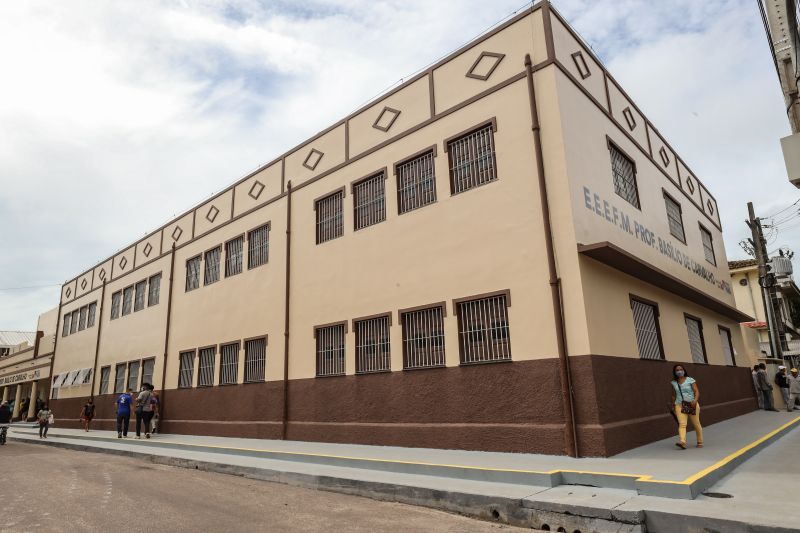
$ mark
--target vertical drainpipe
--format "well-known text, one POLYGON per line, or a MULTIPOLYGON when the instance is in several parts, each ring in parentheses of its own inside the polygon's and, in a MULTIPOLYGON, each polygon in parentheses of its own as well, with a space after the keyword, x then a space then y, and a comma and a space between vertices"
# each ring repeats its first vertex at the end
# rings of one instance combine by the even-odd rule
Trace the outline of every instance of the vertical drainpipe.
MULTIPOLYGON (((161 393, 159 408, 160 421, 164 419, 163 412, 164 412, 165 386, 165 382, 168 352, 168 346, 171 317, 172 299, 175 258, 175 250, 176 246, 173 242, 171 250, 171 256, 170 273, 168 289, 167 314, 166 321, 165 336, 163 357, 161 385, 160 389, 161 393)), ((159 432, 162 432, 161 427, 159 424, 159 432)))
POLYGON ((53 372, 57 345, 60 334, 60 327, 62 318, 61 314, 63 303, 63 284, 62 286, 62 291, 60 296, 57 319, 55 335, 53 352, 51 356, 51 359, 49 375, 49 381, 50 385, 48 388, 48 399, 47 404, 52 398, 52 394, 53 372))
POLYGON ((287 436, 288 416, 288 380, 290 320, 290 279, 291 227, 291 201, 292 185, 290 180, 287 184, 287 206, 286 237, 285 268, 286 272, 285 291, 284 352, 283 377, 283 402, 282 425, 282 439, 286 440, 287 436))
POLYGON ((98 326, 94 362, 92 371, 90 395, 93 399, 95 388, 95 381, 98 361, 101 333, 103 312, 104 306, 106 286, 106 282, 104 279, 101 294, 99 312, 96 317, 97 325, 98 326))
POLYGON ((538 112, 533 80, 532 62, 530 55, 526 53, 525 64, 529 96, 534 146, 537 163, 537 172, 539 188, 549 274, 549 281, 556 329, 562 398, 562 404, 565 420, 565 445, 568 455, 575 457, 579 457, 579 452, 574 412, 570 366, 567 352, 561 291, 561 281, 558 275, 556 267, 549 204, 547 193, 539 117, 538 112))

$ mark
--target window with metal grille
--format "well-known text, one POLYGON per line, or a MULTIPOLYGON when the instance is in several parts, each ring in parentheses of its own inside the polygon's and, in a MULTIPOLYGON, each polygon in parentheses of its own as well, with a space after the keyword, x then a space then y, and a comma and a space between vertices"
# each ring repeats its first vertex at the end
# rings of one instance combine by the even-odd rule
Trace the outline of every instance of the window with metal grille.
POLYGON ((343 205, 344 191, 340 190, 330 195, 315 202, 316 220, 316 243, 319 244, 343 236, 343 205))
POLYGON ((179 356, 179 377, 178 388, 191 388, 193 381, 193 375, 195 352, 194 350, 191 351, 181 352, 179 356))
POLYGON ((459 335, 460 359, 462 364, 492 362, 511 360, 509 328, 507 306, 507 298, 505 294, 457 303, 459 335))
POLYGON ((69 335, 71 319, 71 313, 67 313, 66 315, 65 313, 63 320, 62 337, 68 336, 69 335))
POLYGON ((123 290, 123 294, 122 315, 124 316, 131 313, 133 303, 134 287, 130 286, 123 290))
POLYGON ((112 294, 111 309, 111 320, 119 318, 120 314, 121 292, 119 291, 112 294))
POLYGON ((185 291, 187 292, 199 288, 200 269, 201 257, 197 256, 188 260, 186 264, 186 276, 185 291))
POLYGON ((148 307, 159 304, 160 294, 160 287, 162 275, 159 273, 149 278, 149 282, 148 303, 148 307))
POLYGON ((70 334, 74 334, 78 331, 79 319, 79 310, 77 309, 72 312, 70 331, 70 334))
POLYGON ((143 361, 142 366, 142 384, 147 383, 153 386, 155 359, 151 358, 143 361))
POLYGON ((223 345, 220 350, 221 359, 220 362, 220 385, 231 384, 236 384, 238 381, 238 359, 240 344, 238 343, 223 345))
POLYGON ((453 194, 459 193, 493 181, 497 180, 497 173, 495 155, 495 148, 493 136, 493 126, 489 124, 447 143, 447 148, 450 164, 451 190, 453 194))
POLYGON ((732 344, 732 342, 730 330, 720 325, 718 328, 723 350, 723 357, 726 365, 736 366, 734 351, 732 344))
POLYGON ((269 247, 269 237, 270 225, 267 224, 248 232, 248 270, 264 264, 268 263, 269 247))
POLYGON ((705 257, 708 262, 716 266, 716 262, 713 244, 713 239, 711 233, 707 230, 704 227, 700 226, 700 230, 702 242, 704 250, 705 257))
POLYGON ((146 279, 142 281, 135 284, 135 290, 134 311, 138 311, 144 309, 145 305, 145 298, 147 283, 146 279))
POLYGON ((242 273, 243 263, 243 237, 239 237, 227 242, 225 245, 225 252, 226 256, 225 265, 225 276, 228 277, 242 273))
POLYGON ((117 364, 115 368, 115 376, 114 393, 120 393, 124 392, 125 382, 126 364, 117 364))
POLYGON ((95 323, 96 316, 97 302, 92 302, 94 303, 89 304, 88 308, 87 321, 86 327, 89 328, 93 327, 95 323))
POLYGON ((434 149, 396 166, 398 205, 398 210, 400 214, 428 205, 436 201, 436 185, 434 161, 434 149))
POLYGON ((266 353, 266 338, 247 340, 245 343, 245 372, 244 381, 247 382, 265 381, 266 353))
POLYGON ((635 331, 640 358, 645 359, 663 359, 660 331, 658 321, 658 312, 656 306, 636 299, 631 299, 631 306, 633 314, 635 331))
POLYGON ((685 316, 685 321, 687 329, 689 344, 693 362, 702 364, 707 363, 707 360, 703 335, 702 322, 698 319, 689 316, 685 316))
POLYGON ((220 265, 221 245, 215 248, 205 252, 204 275, 204 285, 208 285, 217 281, 220 279, 220 265))
POLYGON ((138 383, 139 377, 140 361, 129 362, 128 375, 128 388, 136 391, 140 388, 138 383))
POLYGON ((686 243, 684 228, 682 220, 682 212, 680 204, 679 204, 669 196, 665 194, 664 197, 670 232, 671 234, 682 242, 686 243))
POLYGON ((390 350, 390 320, 388 315, 379 317, 355 321, 354 326, 356 338, 356 373, 366 373, 390 371, 391 367, 390 350))
POLYGON ((81 371, 80 378, 80 384, 83 385, 88 384, 91 382, 91 378, 93 370, 91 369, 84 369, 81 371))
POLYGON ((380 172, 353 185, 354 221, 354 229, 358 230, 386 220, 385 187, 386 176, 385 172, 380 172))
POLYGON ((215 347, 207 347, 209 348, 204 348, 199 351, 199 364, 198 387, 214 386, 215 355, 216 349, 215 347))
POLYGON ((401 321, 403 333, 403 346, 404 368, 409 369, 445 366, 445 344, 443 318, 444 316, 443 307, 438 306, 419 310, 401 313, 401 321))
POLYGON ((343 375, 345 372, 345 337, 346 333, 344 323, 330 326, 316 328, 315 332, 316 338, 317 366, 317 377, 328 376, 343 375))
POLYGON ((109 389, 110 373, 110 367, 106 366, 101 368, 101 374, 99 394, 102 395, 107 394, 109 389))
POLYGON ((79 321, 78 330, 81 331, 85 329, 86 327, 86 321, 88 309, 88 305, 80 308, 79 313, 79 321))
POLYGON ((625 155, 614 145, 609 142, 609 146, 611 161, 615 193, 638 209, 640 206, 637 184, 635 166, 632 160, 625 155))

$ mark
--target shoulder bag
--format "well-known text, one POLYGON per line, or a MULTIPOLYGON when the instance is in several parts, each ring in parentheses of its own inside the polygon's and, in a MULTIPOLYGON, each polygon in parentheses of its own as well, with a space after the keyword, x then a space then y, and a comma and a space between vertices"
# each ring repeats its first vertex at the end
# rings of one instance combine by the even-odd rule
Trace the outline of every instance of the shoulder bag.
POLYGON ((681 412, 688 415, 695 415, 697 410, 693 407, 691 402, 684 401, 684 399, 682 391, 681 384, 676 381, 676 384, 681 397, 681 412))

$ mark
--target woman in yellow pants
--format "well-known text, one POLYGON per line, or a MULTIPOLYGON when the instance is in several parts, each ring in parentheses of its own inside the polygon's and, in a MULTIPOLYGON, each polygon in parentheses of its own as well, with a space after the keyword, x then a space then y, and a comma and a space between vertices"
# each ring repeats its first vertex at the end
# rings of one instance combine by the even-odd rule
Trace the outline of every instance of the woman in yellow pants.
POLYGON ((675 445, 682 449, 686 449, 686 432, 688 420, 695 429, 698 449, 703 447, 703 436, 700 420, 699 389, 694 379, 690 377, 682 365, 675 365, 673 369, 672 394, 672 402, 679 427, 679 441, 675 445))

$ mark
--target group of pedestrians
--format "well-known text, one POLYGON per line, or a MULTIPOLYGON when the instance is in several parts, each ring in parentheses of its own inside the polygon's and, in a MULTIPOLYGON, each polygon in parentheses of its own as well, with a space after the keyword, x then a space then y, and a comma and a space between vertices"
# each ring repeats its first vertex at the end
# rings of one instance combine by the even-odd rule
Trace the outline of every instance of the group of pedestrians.
POLYGON ((115 402, 116 408, 116 427, 119 438, 127 438, 129 427, 132 408, 134 410, 136 425, 136 438, 140 440, 143 427, 144 429, 145 438, 149 439, 151 436, 151 423, 154 417, 158 417, 159 409, 159 398, 152 385, 148 383, 144 383, 141 390, 135 398, 132 389, 128 388, 127 391, 119 395, 115 402))
POLYGON ((787 376, 787 367, 782 365, 778 367, 778 371, 771 383, 766 372, 766 365, 763 363, 753 366, 752 377, 757 393, 758 404, 759 408, 768 411, 779 411, 775 407, 772 394, 774 389, 773 384, 778 386, 787 409, 790 412, 796 409, 796 402, 800 395, 800 376, 797 368, 792 368, 787 376))

